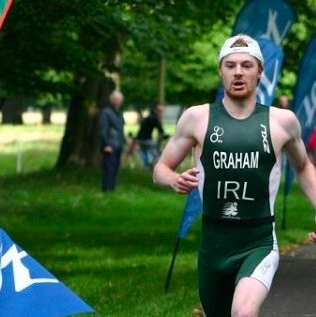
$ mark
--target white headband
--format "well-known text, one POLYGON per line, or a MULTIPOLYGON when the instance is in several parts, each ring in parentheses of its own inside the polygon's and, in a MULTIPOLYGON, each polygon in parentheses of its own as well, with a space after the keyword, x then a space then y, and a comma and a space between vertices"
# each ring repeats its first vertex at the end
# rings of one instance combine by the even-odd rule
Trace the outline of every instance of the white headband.
POLYGON ((219 54, 218 61, 220 63, 224 57, 228 56, 229 54, 238 53, 247 53, 252 56, 256 58, 261 62, 262 66, 264 65, 264 59, 259 45, 258 42, 249 36, 243 34, 239 34, 226 40, 223 45, 221 49, 219 54), (239 46, 232 47, 232 46, 238 39, 242 39, 248 46, 243 46, 239 47, 239 46))

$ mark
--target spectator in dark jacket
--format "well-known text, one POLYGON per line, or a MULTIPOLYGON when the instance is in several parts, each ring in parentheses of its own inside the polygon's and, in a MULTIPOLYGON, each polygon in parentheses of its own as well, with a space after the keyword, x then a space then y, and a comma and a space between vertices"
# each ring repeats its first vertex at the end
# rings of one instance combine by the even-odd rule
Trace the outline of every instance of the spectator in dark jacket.
POLYGON ((160 150, 159 145, 160 141, 168 137, 165 133, 163 127, 162 122, 162 118, 164 107, 162 104, 156 104, 150 111, 149 115, 142 120, 140 124, 140 128, 137 134, 136 139, 140 147, 141 153, 141 158, 143 162, 145 167, 152 167, 155 161, 160 155, 160 150), (156 128, 158 132, 158 141, 153 140, 153 132, 156 128))
POLYGON ((117 175, 120 165, 121 156, 125 141, 124 134, 124 121, 123 114, 119 111, 124 99, 122 93, 116 90, 110 95, 110 104, 104 107, 100 115, 100 119, 99 123, 100 127, 101 149, 102 159, 102 180, 101 189, 104 191, 111 191, 115 189, 117 175))

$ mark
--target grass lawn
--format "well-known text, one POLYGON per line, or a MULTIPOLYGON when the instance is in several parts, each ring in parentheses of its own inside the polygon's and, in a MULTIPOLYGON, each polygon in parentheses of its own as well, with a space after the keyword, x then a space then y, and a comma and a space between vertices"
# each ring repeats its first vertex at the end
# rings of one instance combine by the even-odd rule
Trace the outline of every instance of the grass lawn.
MULTIPOLYGON (((100 316, 109 317, 130 317, 139 316, 180 317, 191 316, 192 309, 198 302, 196 287, 196 258, 199 239, 199 220, 182 242, 176 262, 169 292, 164 294, 164 284, 174 245, 176 233, 186 197, 177 195, 170 190, 156 187, 152 184, 151 173, 140 168, 121 167, 118 188, 114 193, 100 193, 100 179, 99 170, 71 170, 57 171, 52 169, 56 159, 63 130, 60 126, 34 127, 10 127, 0 126, 0 211, 1 226, 13 239, 51 272, 99 312, 100 316), (22 162, 21 172, 17 173, 17 156, 22 162)), ((280 230, 282 207, 282 186, 276 204, 278 238, 283 251, 295 244, 304 242, 307 233, 313 225, 312 208, 295 183, 288 200, 287 217, 287 230, 280 230)))

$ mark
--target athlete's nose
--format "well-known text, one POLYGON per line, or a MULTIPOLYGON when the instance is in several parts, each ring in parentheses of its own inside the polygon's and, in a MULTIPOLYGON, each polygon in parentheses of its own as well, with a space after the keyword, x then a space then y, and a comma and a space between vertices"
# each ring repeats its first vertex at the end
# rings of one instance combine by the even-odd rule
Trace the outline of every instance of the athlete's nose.
POLYGON ((242 66, 239 64, 237 64, 235 68, 235 75, 242 75, 243 71, 242 73, 242 66))

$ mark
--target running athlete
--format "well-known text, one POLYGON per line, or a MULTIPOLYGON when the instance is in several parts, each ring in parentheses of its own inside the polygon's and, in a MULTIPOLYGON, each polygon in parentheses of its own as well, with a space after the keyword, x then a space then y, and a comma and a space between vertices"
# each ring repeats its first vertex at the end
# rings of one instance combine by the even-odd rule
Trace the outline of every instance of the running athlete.
MULTIPOLYGON (((224 89, 224 96, 221 103, 199 105, 188 108, 183 114, 178 122, 175 134, 169 141, 154 169, 153 178, 156 184, 173 188, 177 193, 186 194, 198 186, 203 205, 202 229, 198 260, 199 291, 202 307, 207 317, 257 317, 261 306, 266 298, 279 263, 279 255, 275 232, 274 205, 280 181, 282 157, 282 151, 286 152, 302 189, 316 210, 316 172, 307 155, 304 144, 300 136, 301 132, 299 123, 294 113, 289 110, 263 106, 256 102, 256 88, 263 74, 264 60, 258 43, 248 35, 240 34, 225 41, 219 55, 219 73, 224 89), (195 166, 183 172, 178 172, 177 168, 193 148, 195 166)), ((312 231, 309 235, 311 242, 316 242, 316 234, 312 231)))

